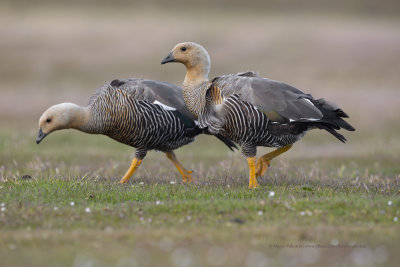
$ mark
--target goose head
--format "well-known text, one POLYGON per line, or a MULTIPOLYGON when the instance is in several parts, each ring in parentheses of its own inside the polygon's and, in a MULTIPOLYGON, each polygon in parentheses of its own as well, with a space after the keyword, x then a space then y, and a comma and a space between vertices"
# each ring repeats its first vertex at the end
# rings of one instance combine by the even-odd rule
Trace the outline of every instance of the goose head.
POLYGON ((210 57, 208 53, 203 46, 193 42, 184 42, 176 45, 168 55, 161 62, 161 64, 164 64, 172 62, 181 63, 185 66, 187 70, 187 74, 185 80, 190 83, 196 82, 200 82, 208 80, 208 76, 210 69, 210 57))
POLYGON ((39 120, 39 130, 38 135, 36 141, 38 145, 46 136, 55 131, 58 130, 73 128, 78 129, 87 121, 87 117, 85 112, 83 112, 83 108, 75 104, 69 103, 64 103, 55 105, 47 109, 41 116, 39 120))

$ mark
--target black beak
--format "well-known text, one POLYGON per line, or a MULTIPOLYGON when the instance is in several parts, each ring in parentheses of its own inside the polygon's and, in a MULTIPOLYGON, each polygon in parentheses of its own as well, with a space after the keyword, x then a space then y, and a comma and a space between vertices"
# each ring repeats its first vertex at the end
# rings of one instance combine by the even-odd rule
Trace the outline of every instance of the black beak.
POLYGON ((174 57, 173 58, 173 54, 174 53, 170 52, 167 57, 164 58, 161 62, 161 64, 165 64, 170 62, 174 62, 176 61, 174 57))
POLYGON ((42 140, 43 139, 48 135, 44 133, 43 133, 41 128, 40 127, 37 138, 36 139, 36 143, 39 144, 42 140))

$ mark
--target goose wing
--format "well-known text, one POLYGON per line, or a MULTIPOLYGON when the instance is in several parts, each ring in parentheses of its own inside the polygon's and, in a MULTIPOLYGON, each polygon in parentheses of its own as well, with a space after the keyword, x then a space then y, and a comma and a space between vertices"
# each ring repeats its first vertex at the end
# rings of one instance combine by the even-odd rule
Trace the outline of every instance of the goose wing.
POLYGON ((236 93, 242 101, 249 102, 268 116, 273 121, 284 123, 295 121, 314 121, 322 118, 324 114, 311 102, 314 100, 312 96, 304 93, 298 89, 283 83, 258 76, 255 72, 247 72, 231 75, 220 76, 214 79, 211 86, 219 88, 223 97, 227 97, 236 93))
POLYGON ((120 88, 126 91, 133 96, 136 100, 142 100, 146 101, 150 103, 157 104, 163 107, 164 109, 173 111, 176 110, 185 117, 193 122, 194 121, 194 117, 191 113, 186 107, 183 98, 182 93, 182 89, 178 86, 168 83, 154 80, 140 79, 130 78, 132 79, 127 79, 115 80, 110 83, 110 86, 120 88))

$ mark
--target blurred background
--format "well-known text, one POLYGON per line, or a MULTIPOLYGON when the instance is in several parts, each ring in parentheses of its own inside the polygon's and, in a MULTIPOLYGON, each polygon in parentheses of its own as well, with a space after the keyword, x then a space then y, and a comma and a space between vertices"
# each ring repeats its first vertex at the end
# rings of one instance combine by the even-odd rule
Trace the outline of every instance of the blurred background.
MULTIPOLYGON (((53 104, 70 101, 84 106, 90 97, 103 83, 118 78, 137 77, 167 81, 180 85, 183 81, 185 70, 179 63, 161 66, 160 62, 177 42, 192 41, 200 43, 209 51, 212 62, 210 78, 219 75, 249 70, 257 71, 262 76, 281 81, 294 86, 318 98, 324 97, 336 103, 350 115, 349 122, 358 130, 354 133, 344 132, 349 141, 347 145, 340 144, 328 134, 314 131, 289 154, 293 157, 340 156, 364 156, 383 163, 387 162, 397 173, 400 147, 399 134, 400 89, 400 1, 353 0, 323 1, 280 1, 276 0, 260 1, 183 1, 173 0, 129 1, 125 0, 109 1, 46 1, 2 0, 0 6, 0 122, 1 128, 0 153, 0 163, 5 166, 21 147, 17 141, 25 140, 37 152, 51 145, 40 148, 34 144, 37 131, 37 121, 42 112, 53 104)), ((71 131, 57 134, 65 139, 69 135, 94 139, 71 131)), ((49 137, 50 144, 60 146, 63 142, 52 143, 49 137)))

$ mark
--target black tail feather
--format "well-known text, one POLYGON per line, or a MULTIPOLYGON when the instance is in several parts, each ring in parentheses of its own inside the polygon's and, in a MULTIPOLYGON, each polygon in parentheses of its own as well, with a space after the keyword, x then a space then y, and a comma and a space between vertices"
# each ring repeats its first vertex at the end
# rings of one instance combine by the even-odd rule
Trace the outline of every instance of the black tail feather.
MULTIPOLYGON (((212 134, 209 133, 207 128, 201 129, 198 127, 194 127, 196 128, 186 128, 186 136, 189 137, 194 137, 200 134, 203 134, 212 135, 212 134)), ((215 136, 217 138, 222 142, 232 151, 234 151, 234 149, 239 149, 235 143, 230 139, 225 137, 220 134, 213 135, 215 136)))
MULTIPOLYGON (((215 134, 214 136, 220 140, 222 142, 232 151, 234 151, 234 149, 239 149, 235 143, 230 139, 221 135, 222 134, 215 134)), ((202 131, 202 133, 209 135, 213 135, 208 130, 208 128, 203 128, 202 131)))
POLYGON ((349 118, 349 116, 341 109, 336 109, 335 111, 338 117, 345 118, 349 118))
POLYGON ((321 121, 331 124, 340 128, 337 129, 343 128, 349 131, 355 131, 355 128, 353 127, 348 123, 344 120, 341 118, 349 118, 349 117, 343 110, 338 108, 339 109, 337 109, 333 111, 321 110, 323 112, 324 116, 322 120, 321 121))
POLYGON ((228 146, 228 148, 232 151, 234 151, 234 149, 239 149, 235 143, 230 139, 223 136, 219 134, 214 135, 227 146, 228 146))
POLYGON ((355 128, 343 119, 341 118, 347 118, 349 117, 342 109, 338 108, 335 104, 324 99, 317 99, 319 100, 310 99, 315 106, 321 111, 322 115, 321 119, 312 121, 308 119, 302 119, 288 124, 280 125, 270 125, 270 130, 272 131, 289 132, 293 134, 299 134, 309 129, 316 128, 325 130, 331 134, 339 140, 344 143, 347 141, 345 137, 337 132, 336 130, 344 129, 350 131, 355 131, 355 128))
POLYGON ((339 118, 335 120, 334 123, 341 128, 345 129, 349 131, 355 131, 355 128, 353 127, 348 123, 342 119, 340 118, 339 118))
POLYGON ((349 116, 341 109, 337 107, 337 105, 324 99, 317 99, 319 100, 314 100, 312 101, 315 106, 322 112, 323 116, 323 118, 319 121, 318 122, 322 123, 329 124, 333 129, 338 130, 342 128, 349 131, 355 131, 355 128, 353 127, 348 123, 344 120, 341 118, 349 118, 349 116))
POLYGON ((337 132, 336 131, 332 126, 332 125, 325 123, 310 123, 317 128, 322 129, 327 131, 338 139, 342 142, 344 143, 348 140, 345 137, 337 132))

